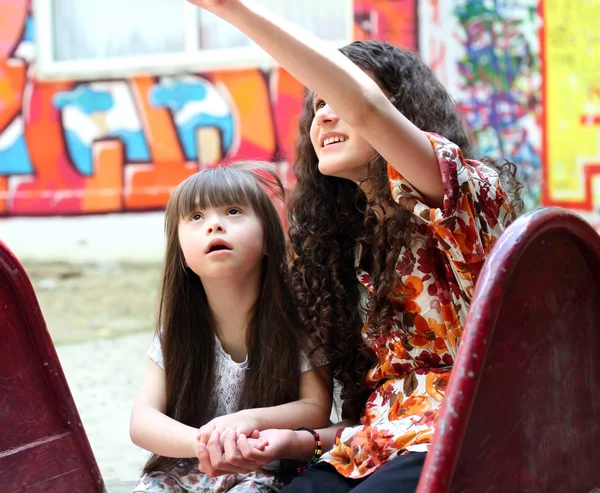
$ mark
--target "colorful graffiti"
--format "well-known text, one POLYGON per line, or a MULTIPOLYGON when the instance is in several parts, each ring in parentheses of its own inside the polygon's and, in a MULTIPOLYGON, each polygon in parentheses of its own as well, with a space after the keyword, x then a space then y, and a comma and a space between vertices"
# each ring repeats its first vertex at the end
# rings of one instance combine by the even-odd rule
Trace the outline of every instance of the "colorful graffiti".
POLYGON ((355 39, 377 39, 386 41, 403 47, 417 49, 417 0, 363 0, 355 3, 355 39))
POLYGON ((545 160, 548 164, 544 170, 544 203, 586 211, 597 210, 600 199, 600 184, 596 178, 600 173, 600 36, 598 29, 597 14, 600 9, 600 1, 572 2, 565 0, 557 0, 543 4, 545 23, 543 39, 545 67, 544 80, 546 134, 545 139, 545 160))
MULTIPOLYGON (((0 22, 0 216, 63 215, 152 210, 163 208, 174 186, 196 170, 241 159, 253 159, 277 162, 287 183, 293 182, 289 164, 293 159, 293 144, 304 88, 281 69, 212 72, 204 75, 185 74, 175 77, 135 77, 122 80, 48 83, 36 80, 33 52, 33 20, 29 0, 0 0, 2 19, 10 19, 10 23, 0 22)), ((415 47, 415 0, 366 0, 356 5, 356 31, 362 37, 376 37, 415 47)))
MULTIPOLYGON (((29 79, 24 90, 22 136, 5 146, 2 172, 9 177, 7 184, 8 212, 14 215, 91 213, 127 210, 144 210, 163 207, 174 185, 196 170, 229 159, 249 158, 275 161, 275 123, 271 118, 272 113, 283 119, 297 112, 296 99, 276 102, 273 109, 268 86, 275 74, 265 75, 257 71, 250 71, 233 78, 226 74, 211 74, 210 78, 191 76, 167 78, 138 77, 124 81, 42 84, 29 79), (234 133, 234 112, 240 130, 234 133), (252 91, 253 99, 247 98, 247 91, 252 91)), ((283 90, 301 96, 301 89, 283 88, 283 90)))
MULTIPOLYGON (((0 216, 69 215, 162 209, 173 186, 195 170, 240 159, 259 159, 278 163, 289 185, 293 182, 289 164, 293 159, 293 142, 304 89, 282 69, 227 71, 165 77, 143 76, 116 80, 45 82, 36 80, 33 28, 30 0, 0 0, 0 216)), ((356 0, 355 5, 355 35, 357 39, 377 38, 420 51, 461 107, 483 155, 507 158, 517 163, 529 208, 539 205, 559 205, 592 212, 600 202, 600 149, 600 40, 593 21, 600 0, 573 3, 563 0, 540 3, 536 0, 356 0)))
POLYGON ((446 84, 463 113, 476 140, 481 154, 497 158, 507 158, 517 164, 520 178, 524 185, 524 198, 528 209, 540 203, 541 135, 541 77, 539 36, 540 22, 536 0, 458 0, 454 2, 440 2, 428 0, 423 11, 426 17, 421 19, 420 27, 427 49, 424 53, 435 70, 446 84))

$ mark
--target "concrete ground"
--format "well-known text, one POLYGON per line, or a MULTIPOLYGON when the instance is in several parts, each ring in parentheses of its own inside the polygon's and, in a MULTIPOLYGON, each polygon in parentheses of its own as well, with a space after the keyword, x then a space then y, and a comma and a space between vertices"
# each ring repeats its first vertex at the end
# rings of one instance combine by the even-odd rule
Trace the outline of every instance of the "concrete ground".
MULTIPOLYGON (((147 364, 147 351, 153 335, 152 330, 111 339, 101 339, 55 347, 96 459, 107 488, 107 493, 130 493, 149 454, 132 443, 129 437, 129 421, 132 404, 141 384, 147 364)), ((339 416, 332 412, 332 420, 339 421, 339 416)))
POLYGON ((134 398, 141 384, 147 363, 146 353, 152 337, 152 332, 143 332, 112 339, 102 339, 74 344, 57 346, 58 355, 101 472, 107 485, 108 493, 119 493, 131 490, 149 454, 131 443, 129 436, 129 417, 134 398))

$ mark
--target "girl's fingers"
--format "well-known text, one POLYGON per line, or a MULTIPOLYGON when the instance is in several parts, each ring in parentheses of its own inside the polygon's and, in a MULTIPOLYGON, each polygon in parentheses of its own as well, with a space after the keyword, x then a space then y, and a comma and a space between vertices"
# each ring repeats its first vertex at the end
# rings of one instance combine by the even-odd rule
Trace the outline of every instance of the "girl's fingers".
POLYGON ((268 444, 266 441, 263 441, 265 446, 260 449, 255 448, 248 440, 244 435, 241 435, 237 441, 238 450, 244 458, 250 461, 263 465, 269 462, 268 460, 264 461, 266 456, 264 452, 265 449, 268 444))
POLYGON ((235 431, 229 430, 222 430, 224 431, 219 431, 220 435, 220 440, 221 448, 223 449, 224 447, 225 441, 228 436, 233 433, 235 436, 235 431))
POLYGON ((230 433, 225 440, 224 453, 226 462, 230 465, 235 466, 237 473, 247 473, 259 469, 261 465, 246 459, 241 455, 236 442, 236 437, 234 433, 230 433))
POLYGON ((201 473, 205 474, 209 477, 215 477, 225 473, 224 471, 220 471, 216 469, 212 466, 208 449, 206 445, 200 442, 197 447, 197 455, 199 462, 198 469, 201 473))
POLYGON ((206 425, 199 429, 198 438, 197 436, 198 441, 202 443, 207 444, 210 438, 211 434, 214 430, 215 429, 214 425, 212 425, 208 426, 206 425))
POLYGON ((261 451, 265 451, 264 450, 268 444, 268 441, 265 439, 254 439, 250 438, 252 439, 248 439, 248 442, 252 447, 257 449, 261 451))
POLYGON ((213 432, 208 442, 207 446, 211 464, 213 469, 221 472, 222 475, 223 472, 235 472, 235 468, 227 463, 224 456, 221 445, 220 438, 220 434, 217 432, 213 432))

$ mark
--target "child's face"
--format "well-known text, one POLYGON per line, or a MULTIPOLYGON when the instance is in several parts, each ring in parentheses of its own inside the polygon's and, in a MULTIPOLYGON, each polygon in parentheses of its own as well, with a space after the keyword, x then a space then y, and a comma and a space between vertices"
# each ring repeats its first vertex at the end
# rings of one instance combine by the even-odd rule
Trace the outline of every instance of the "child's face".
POLYGON ((333 109, 316 94, 313 100, 315 115, 311 125, 310 134, 312 143, 319 161, 319 171, 325 175, 349 179, 356 182, 364 177, 368 163, 375 153, 372 146, 349 126, 339 118, 333 109))
MULTIPOLYGON (((311 140, 319 161, 319 171, 325 175, 349 179, 356 182, 365 178, 368 163, 375 156, 376 152, 368 142, 337 116, 334 110, 321 98, 315 94, 313 100, 313 107, 315 114, 311 125, 310 134, 311 140), (333 141, 328 140, 332 137, 337 138, 333 141)), ((379 86, 386 96, 390 96, 384 87, 370 71, 365 71, 379 86)))
POLYGON ((242 279, 254 271, 260 273, 261 260, 264 254, 264 236, 262 222, 251 207, 229 205, 195 210, 188 216, 180 220, 178 231, 179 241, 187 266, 203 280, 220 279, 235 277, 242 279))

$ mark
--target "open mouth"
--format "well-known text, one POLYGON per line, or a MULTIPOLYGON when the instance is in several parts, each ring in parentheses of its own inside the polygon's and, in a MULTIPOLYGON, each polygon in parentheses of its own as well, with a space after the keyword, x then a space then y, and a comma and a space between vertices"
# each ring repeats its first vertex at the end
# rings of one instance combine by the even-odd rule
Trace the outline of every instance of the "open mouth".
POLYGON ((232 250, 224 245, 217 245, 213 247, 212 246, 209 250, 209 253, 211 253, 215 251, 230 250, 232 250))
POLYGON ((219 240, 216 241, 212 242, 211 242, 206 252, 208 254, 215 252, 222 251, 231 251, 232 247, 227 243, 223 241, 219 240))

